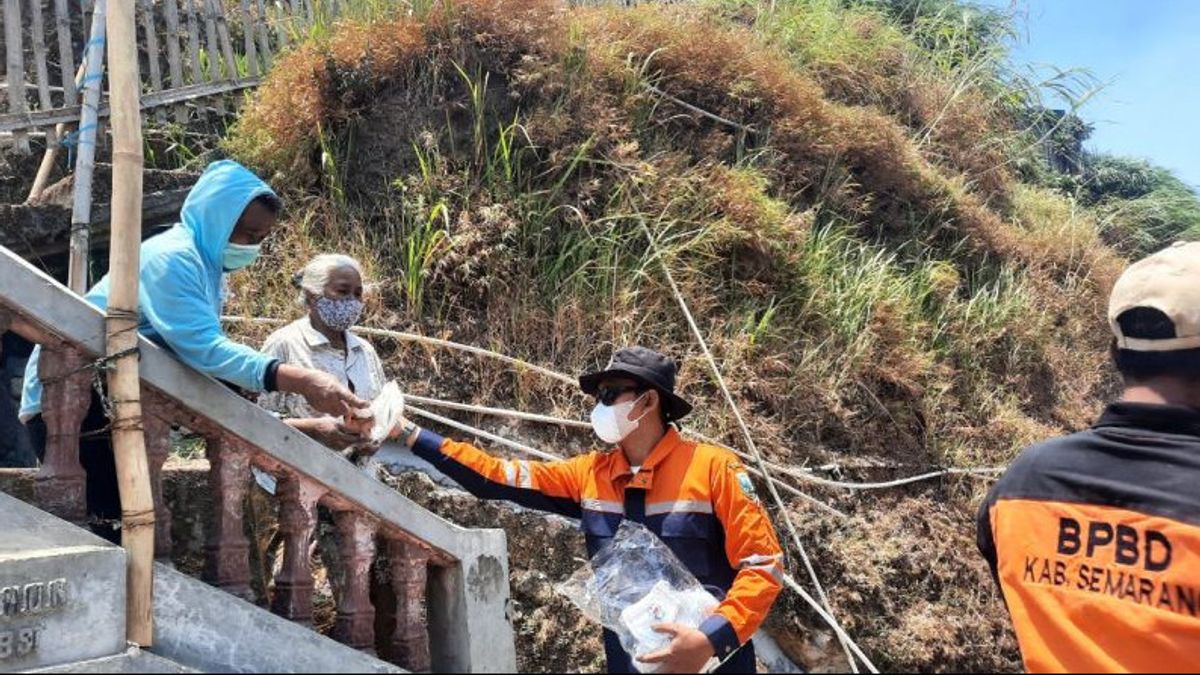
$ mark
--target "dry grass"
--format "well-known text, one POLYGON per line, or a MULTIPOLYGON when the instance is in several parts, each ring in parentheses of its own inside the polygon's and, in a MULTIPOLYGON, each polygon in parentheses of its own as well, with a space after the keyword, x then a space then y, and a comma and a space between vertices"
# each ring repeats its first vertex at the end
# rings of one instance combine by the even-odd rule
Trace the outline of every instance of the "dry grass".
MULTIPOLYGON (((793 33, 771 32, 743 7, 568 9, 547 0, 462 0, 432 8, 424 18, 402 17, 366 25, 348 24, 286 56, 246 109, 227 147, 274 178, 291 203, 290 227, 263 264, 290 272, 319 250, 341 250, 363 259, 379 284, 367 323, 459 339, 574 373, 605 362, 613 344, 651 343, 682 360, 681 392, 698 403, 693 427, 733 442, 737 437, 640 229, 645 223, 705 331, 759 442, 772 459, 798 465, 830 462, 902 465, 904 475, 932 465, 992 465, 1005 462, 1024 444, 1086 423, 1112 384, 1104 368, 1103 297, 1123 261, 1099 239, 1094 221, 1062 198, 1019 184, 1005 171, 1004 116, 989 92, 915 61, 913 47, 880 16, 862 10, 837 27, 809 22, 793 33), (841 58, 847 44, 875 45, 854 59, 841 58), (804 37, 831 35, 841 42, 836 48, 804 37)), ((882 663, 896 669, 1014 669, 1017 664, 1002 608, 972 551, 972 506, 983 486, 963 478, 865 498, 825 495, 854 516, 851 523, 803 518, 837 609, 882 663)), ((583 417, 585 404, 566 387, 457 355, 381 342, 391 367, 423 377, 404 385, 416 392, 583 417)), ((294 312, 284 274, 242 279, 235 310, 278 317, 294 312)), ((774 618, 795 655, 821 653, 815 618, 788 600, 774 618)), ((555 430, 536 439, 562 452, 580 451, 591 441, 586 435, 555 430)))

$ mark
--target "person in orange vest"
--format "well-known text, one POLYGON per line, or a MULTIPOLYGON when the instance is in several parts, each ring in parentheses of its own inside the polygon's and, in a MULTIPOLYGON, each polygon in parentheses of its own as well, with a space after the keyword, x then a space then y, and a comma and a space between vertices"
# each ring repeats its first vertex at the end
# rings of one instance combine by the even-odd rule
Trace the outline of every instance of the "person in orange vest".
POLYGON ((1115 338, 1111 352, 1125 385, 1119 401, 1110 404, 1093 428, 1027 448, 989 493, 978 515, 978 546, 991 567, 1012 618, 1026 667, 1031 672, 1194 672, 1200 669, 1200 292, 1200 244, 1178 244, 1130 266, 1112 289, 1107 316, 1115 338))
MULTIPOLYGON (((691 411, 691 405, 675 393, 676 364, 666 356, 640 346, 618 350, 606 369, 580 377, 580 387, 597 401, 591 416, 594 431, 603 442, 617 446, 612 451, 596 451, 562 461, 536 462, 495 458, 469 444, 448 440, 405 419, 397 427, 399 437, 420 457, 482 499, 499 499, 581 520, 589 557, 594 555, 612 538, 624 518, 642 523, 660 537, 706 588, 722 601, 714 613, 697 628, 668 623, 655 628, 673 638, 668 648, 636 657, 641 664, 656 665, 659 672, 699 672, 714 655, 723 662, 717 673, 755 672, 756 662, 751 637, 766 616, 781 588, 783 550, 743 465, 731 451, 683 439, 673 424, 691 411)), ((623 651, 615 633, 603 632, 609 672, 636 673, 632 656, 623 651)))

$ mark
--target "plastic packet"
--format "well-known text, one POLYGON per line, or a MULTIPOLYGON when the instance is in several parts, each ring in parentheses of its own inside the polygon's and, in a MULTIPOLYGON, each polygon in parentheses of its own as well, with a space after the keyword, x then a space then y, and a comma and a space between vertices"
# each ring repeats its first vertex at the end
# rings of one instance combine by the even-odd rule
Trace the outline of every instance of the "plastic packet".
POLYGON ((664 648, 670 643, 670 636, 652 629, 660 623, 677 623, 696 628, 709 616, 719 603, 699 582, 658 536, 640 524, 624 520, 612 541, 556 589, 570 600, 589 618, 617 634, 623 649, 634 657, 634 666, 641 672, 656 672, 656 665, 639 663, 636 658, 664 648))
POLYGON ((369 442, 374 445, 379 445, 385 440, 402 418, 405 406, 404 397, 396 381, 391 381, 384 386, 379 394, 372 402, 369 409, 373 416, 373 425, 368 436, 369 442))

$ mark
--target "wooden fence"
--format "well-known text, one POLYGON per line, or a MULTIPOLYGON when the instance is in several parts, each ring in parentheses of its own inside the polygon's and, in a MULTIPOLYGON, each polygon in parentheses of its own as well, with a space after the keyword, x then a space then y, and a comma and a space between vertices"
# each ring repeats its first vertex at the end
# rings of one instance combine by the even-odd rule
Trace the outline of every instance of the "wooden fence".
MULTIPOLYGON (((154 110, 156 120, 186 123, 194 115, 227 112, 230 97, 257 84, 276 54, 314 21, 314 0, 136 0, 142 83, 141 108, 154 110)), ((6 90, 0 102, 8 111, 0 114, 0 133, 9 133, 18 152, 29 152, 28 135, 43 133, 53 138, 55 125, 78 123, 83 111, 81 87, 91 83, 82 66, 94 37, 91 30, 94 0, 2 0, 6 90)), ((103 102, 96 111, 101 118, 108 114, 103 102)))

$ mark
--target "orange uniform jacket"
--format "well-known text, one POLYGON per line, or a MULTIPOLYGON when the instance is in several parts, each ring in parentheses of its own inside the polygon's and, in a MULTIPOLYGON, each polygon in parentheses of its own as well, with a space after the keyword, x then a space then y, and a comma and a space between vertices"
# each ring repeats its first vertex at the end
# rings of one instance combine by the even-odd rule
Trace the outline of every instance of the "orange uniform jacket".
POLYGON ((580 519, 590 556, 595 554, 615 533, 623 517, 642 523, 657 534, 708 589, 723 600, 715 613, 699 627, 713 643, 716 656, 723 659, 747 641, 757 629, 781 589, 782 552, 771 523, 738 459, 726 450, 683 440, 672 427, 635 475, 622 451, 594 452, 561 461, 535 462, 495 458, 468 444, 448 440, 423 429, 413 451, 480 498, 509 500, 521 505, 580 519))
POLYGON ((992 566, 1011 616, 1027 669, 1032 672, 1195 672, 1200 669, 1200 411, 1172 406, 1120 403, 1111 405, 1093 429, 1028 448, 993 488, 978 515, 979 548, 992 566))

